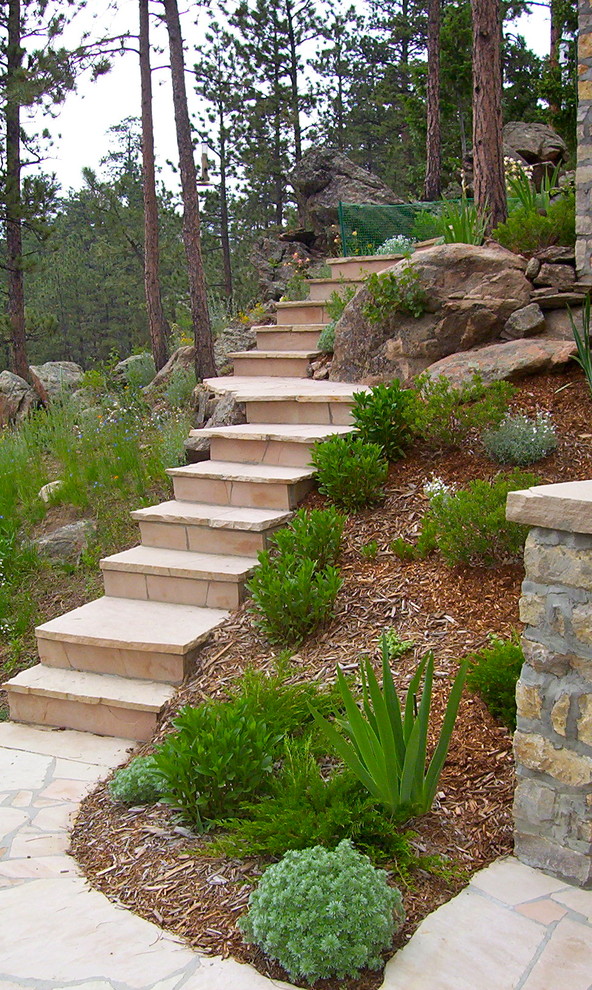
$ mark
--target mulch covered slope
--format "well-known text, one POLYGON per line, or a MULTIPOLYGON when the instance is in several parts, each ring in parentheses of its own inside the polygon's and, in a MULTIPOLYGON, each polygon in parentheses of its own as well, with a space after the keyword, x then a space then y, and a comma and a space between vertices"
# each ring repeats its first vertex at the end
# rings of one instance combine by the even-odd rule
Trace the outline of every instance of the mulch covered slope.
MULTIPOLYGON (((433 709, 441 717, 453 674, 461 657, 486 645, 490 632, 506 636, 518 627, 518 600, 523 568, 514 564, 491 568, 450 568, 435 554, 424 561, 402 562, 388 548, 395 536, 414 537, 426 506, 423 485, 433 474, 458 485, 495 474, 497 469, 483 456, 476 441, 461 451, 445 454, 418 450, 391 468, 385 505, 348 519, 342 564, 343 582, 334 619, 293 656, 296 677, 333 681, 336 663, 355 671, 360 653, 377 654, 377 638, 386 626, 415 643, 415 649, 396 662, 398 688, 405 688, 419 658, 430 648, 437 660, 433 709), (372 561, 359 551, 374 539, 379 547, 372 561)), ((285 979, 285 972, 255 949, 244 945, 235 924, 265 863, 192 855, 195 848, 208 842, 187 832, 166 807, 125 809, 112 803, 104 784, 84 801, 74 830, 72 848, 91 883, 111 898, 182 937, 201 952, 235 956, 254 965, 271 978, 285 979)), ((410 823, 418 852, 448 857, 458 872, 447 879, 421 870, 415 872, 410 886, 401 885, 408 919, 397 939, 397 947, 406 941, 422 918, 461 889, 471 874, 512 849, 511 809, 513 776, 510 733, 495 722, 479 699, 465 691, 436 802, 430 814, 410 823)), ((526 380, 513 403, 514 410, 551 412, 559 437, 558 451, 532 468, 544 482, 592 478, 592 400, 580 371, 576 370, 526 380)), ((166 711, 158 735, 164 734, 178 707, 211 696, 224 697, 227 687, 247 665, 273 670, 274 653, 253 630, 247 606, 238 611, 201 654, 199 669, 166 711)), ((366 973, 360 979, 338 984, 354 990, 371 990, 381 984, 382 974, 366 973)), ((323 504, 316 493, 308 500, 312 506, 323 504)), ((337 982, 322 981, 318 986, 337 987, 337 982)))

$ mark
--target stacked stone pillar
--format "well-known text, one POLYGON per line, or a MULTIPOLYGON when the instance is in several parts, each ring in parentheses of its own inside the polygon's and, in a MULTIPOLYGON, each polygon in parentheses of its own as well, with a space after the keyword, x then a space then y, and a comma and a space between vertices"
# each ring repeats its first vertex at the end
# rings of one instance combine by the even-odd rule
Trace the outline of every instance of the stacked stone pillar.
POLYGON ((585 887, 592 886, 592 480, 537 487, 508 496, 507 518, 531 525, 525 548, 525 576, 519 614, 525 625, 523 644, 525 662, 517 687, 518 720, 514 743, 517 779, 514 804, 515 854, 523 862, 585 887))
POLYGON ((578 95, 576 197, 576 266, 579 278, 585 282, 592 281, 592 0, 579 0, 578 55, 578 95))

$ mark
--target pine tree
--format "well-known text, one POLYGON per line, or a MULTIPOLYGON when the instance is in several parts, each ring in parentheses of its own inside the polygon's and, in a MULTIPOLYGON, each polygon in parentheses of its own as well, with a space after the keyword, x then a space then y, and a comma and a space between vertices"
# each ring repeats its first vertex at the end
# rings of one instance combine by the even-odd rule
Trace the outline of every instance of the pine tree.
POLYGON ((487 230, 491 230, 507 218, 507 206, 503 154, 501 20, 499 0, 471 0, 473 24, 473 142, 474 198, 478 210, 486 219, 487 230))

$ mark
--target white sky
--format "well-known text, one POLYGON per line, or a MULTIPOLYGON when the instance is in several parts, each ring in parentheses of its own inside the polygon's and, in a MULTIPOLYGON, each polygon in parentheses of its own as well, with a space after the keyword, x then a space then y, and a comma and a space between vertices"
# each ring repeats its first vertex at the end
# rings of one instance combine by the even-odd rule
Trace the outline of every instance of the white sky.
MULTIPOLYGON (((108 129, 127 117, 140 115, 140 89, 138 59, 133 51, 115 59, 111 72, 93 82, 88 79, 81 81, 77 92, 69 95, 57 118, 49 124, 54 140, 50 154, 43 167, 45 171, 54 171, 65 190, 82 186, 81 170, 87 166, 97 168, 109 145, 108 129)), ((157 163, 162 167, 162 176, 172 189, 177 185, 174 176, 166 166, 166 160, 177 161, 176 141, 168 72, 163 70, 153 73, 155 139, 157 163)), ((133 0, 123 0, 117 13, 110 12, 108 0, 95 1, 92 6, 95 13, 94 22, 104 34, 115 35, 128 31, 137 33, 138 4, 133 0)), ((533 14, 521 17, 517 23, 517 30, 524 35, 529 46, 539 55, 549 54, 549 16, 546 8, 535 7, 533 14)), ((186 45, 191 48, 199 45, 201 26, 194 23, 197 15, 204 25, 205 14, 195 6, 182 14, 182 29, 186 45)), ((166 50, 166 33, 162 27, 157 33, 151 25, 152 41, 165 47, 165 54, 152 56, 152 66, 163 65, 169 60, 166 50)), ((187 84, 189 101, 195 111, 197 102, 188 75, 187 84)), ((189 51, 186 55, 186 66, 192 65, 189 51)))

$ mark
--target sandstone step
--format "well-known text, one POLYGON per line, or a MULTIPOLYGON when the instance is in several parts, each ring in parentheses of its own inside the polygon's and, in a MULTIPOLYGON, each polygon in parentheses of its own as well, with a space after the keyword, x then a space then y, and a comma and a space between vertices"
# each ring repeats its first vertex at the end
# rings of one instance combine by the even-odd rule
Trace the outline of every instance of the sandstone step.
POLYGON ((208 502, 222 505, 293 510, 313 485, 313 470, 309 469, 282 466, 241 464, 235 462, 210 460, 178 468, 170 468, 167 472, 173 479, 175 499, 192 502, 208 502))
POLYGON ((203 608, 180 604, 141 601, 105 596, 71 611, 38 627, 36 632, 39 655, 44 665, 176 684, 180 683, 194 662, 204 641, 229 616, 225 609, 203 608))
POLYGON ((194 552, 142 546, 138 546, 103 559, 100 563, 103 573, 106 596, 189 605, 218 609, 237 609, 243 600, 245 582, 257 564, 257 559, 252 557, 194 552))
POLYGON ((307 378, 310 362, 319 357, 321 352, 314 350, 273 351, 272 350, 257 350, 229 353, 228 357, 232 360, 235 374, 241 376, 265 376, 307 378))
POLYGON ((276 320, 278 326, 289 325, 324 324, 330 321, 323 302, 296 301, 276 302, 276 320))
POLYGON ((379 272, 395 264, 404 258, 403 254, 396 255, 366 256, 359 256, 328 259, 332 274, 332 278, 337 280, 342 277, 348 279, 362 279, 367 275, 374 272, 379 272))
POLYGON ((365 390, 364 386, 355 384, 288 378, 259 378, 255 380, 248 377, 235 377, 207 379, 204 384, 220 395, 230 391, 238 402, 245 403, 248 423, 262 424, 318 424, 342 426, 351 425, 351 409, 354 393, 365 390))
POLYGON ((92 732, 99 735, 143 741, 150 738, 156 727, 158 715, 162 707, 174 694, 174 687, 143 680, 48 667, 40 664, 19 673, 4 686, 8 695, 11 719, 15 721, 92 732))
POLYGON ((171 500, 161 504, 133 511, 131 516, 139 522, 143 545, 208 553, 219 553, 253 557, 267 546, 268 537, 280 526, 289 520, 291 513, 287 511, 245 507, 235 507, 171 500))
POLYGON ((309 424, 299 425, 273 424, 265 425, 243 424, 235 426, 212 428, 191 431, 191 435, 210 439, 210 450, 212 459, 260 464, 270 464, 300 467, 307 467, 310 463, 310 449, 314 443, 335 434, 346 434, 352 431, 352 426, 333 426, 309 424))
POLYGON ((275 351, 316 350, 320 334, 325 324, 310 324, 305 326, 296 326, 291 325, 279 326, 267 326, 255 327, 257 344, 257 349, 264 351, 270 350, 275 351))
POLYGON ((357 290, 363 283, 363 278, 343 277, 339 278, 312 279, 307 282, 309 289, 309 301, 327 301, 335 291, 340 296, 347 288, 351 287, 357 290))
POLYGON ((116 737, 98 737, 83 731, 45 726, 34 726, 11 722, 0 723, 0 747, 4 749, 17 750, 48 756, 67 761, 80 762, 100 767, 110 768, 126 760, 132 747, 129 740, 116 737))

